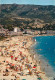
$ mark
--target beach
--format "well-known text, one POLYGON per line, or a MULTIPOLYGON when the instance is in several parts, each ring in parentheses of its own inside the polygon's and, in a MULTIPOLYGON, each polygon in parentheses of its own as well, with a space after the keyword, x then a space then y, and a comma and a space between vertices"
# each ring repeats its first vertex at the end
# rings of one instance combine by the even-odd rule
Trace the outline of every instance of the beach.
POLYGON ((40 61, 41 59, 41 64, 39 65, 43 66, 41 68, 42 72, 43 70, 49 78, 53 78, 50 80, 54 80, 55 76, 55 36, 53 35, 46 36, 48 35, 44 36, 38 36, 33 38, 37 41, 36 42, 34 46, 33 47, 36 55, 36 52, 40 61))
MULTIPOLYGON (((39 65, 40 61, 38 60, 39 61, 38 63, 36 59, 35 61, 35 54, 33 54, 29 51, 31 46, 32 46, 35 41, 32 40, 32 37, 34 36, 16 36, 14 37, 10 37, 2 41, 0 41, 0 79, 4 80, 2 79, 9 80, 32 80, 30 79, 35 80, 51 80, 46 76, 45 72, 41 71, 41 66, 39 65)), ((39 58, 37 57, 36 57, 37 59, 39 58)))

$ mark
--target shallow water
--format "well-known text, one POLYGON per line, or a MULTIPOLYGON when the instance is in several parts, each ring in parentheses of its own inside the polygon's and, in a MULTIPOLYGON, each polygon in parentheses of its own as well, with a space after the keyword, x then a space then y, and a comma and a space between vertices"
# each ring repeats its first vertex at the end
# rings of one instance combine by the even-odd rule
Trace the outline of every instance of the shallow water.
POLYGON ((53 77, 54 76, 55 78, 55 36, 37 36, 39 37, 34 37, 34 38, 36 42, 34 48, 37 53, 38 54, 40 59, 41 59, 42 63, 41 61, 42 65, 41 63, 42 69, 43 70, 44 68, 44 70, 47 74, 49 76, 53 77))

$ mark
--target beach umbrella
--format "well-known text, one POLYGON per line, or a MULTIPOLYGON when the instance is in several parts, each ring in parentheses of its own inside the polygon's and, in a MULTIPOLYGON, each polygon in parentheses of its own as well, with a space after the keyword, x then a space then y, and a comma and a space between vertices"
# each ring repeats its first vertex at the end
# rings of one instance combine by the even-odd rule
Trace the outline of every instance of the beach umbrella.
POLYGON ((15 57, 15 60, 17 60, 17 57, 15 57))
POLYGON ((12 52, 11 50, 10 52, 12 52))
POLYGON ((34 66, 33 68, 35 69, 37 67, 34 66))
POLYGON ((42 80, 39 76, 38 80, 42 80))
POLYGON ((9 63, 9 61, 6 61, 6 63, 9 63))
POLYGON ((19 53, 22 54, 22 52, 19 53))
POLYGON ((15 66, 15 64, 11 64, 11 66, 15 66))
POLYGON ((15 50, 12 50, 12 52, 15 52, 15 50))
POLYGON ((10 57, 13 58, 13 56, 10 57))
POLYGON ((17 43, 16 45, 18 45, 17 43))
POLYGON ((9 64, 6 68, 6 69, 10 68, 9 64))
POLYGON ((1 48, 0 51, 1 53, 1 48))
POLYGON ((21 55, 22 55, 22 52, 18 53, 21 55))

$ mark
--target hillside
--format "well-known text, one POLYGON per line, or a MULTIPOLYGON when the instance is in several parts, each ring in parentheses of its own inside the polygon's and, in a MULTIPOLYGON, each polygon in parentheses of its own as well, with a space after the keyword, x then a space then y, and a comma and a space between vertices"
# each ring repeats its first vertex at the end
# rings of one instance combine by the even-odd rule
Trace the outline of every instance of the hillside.
POLYGON ((28 26, 31 27, 32 26, 32 27, 37 27, 37 28, 40 28, 40 27, 42 28, 43 26, 46 25, 47 22, 49 24, 51 23, 51 24, 55 24, 55 6, 41 6, 39 5, 38 7, 37 5, 17 5, 17 4, 3 4, 3 5, 0 5, 0 9, 2 10, 0 11, 0 24, 2 24, 5 25, 5 22, 7 25, 8 23, 14 25, 15 22, 16 26, 22 26, 22 25, 25 25, 25 26, 27 25, 28 26), (7 20, 9 20, 7 21, 7 20), (19 24, 18 23, 19 23, 19 24), (22 24, 21 24, 22 23, 22 24), (18 25, 17 25, 18 24, 18 25))
POLYGON ((5 4, 7 5, 2 5, 0 6, 1 8, 0 17, 3 17, 8 15, 9 13, 9 16, 13 16, 17 17, 18 16, 28 18, 38 18, 45 21, 46 22, 54 21, 52 20, 55 19, 55 6, 44 6, 30 5, 24 5, 10 4, 9 5, 5 4))

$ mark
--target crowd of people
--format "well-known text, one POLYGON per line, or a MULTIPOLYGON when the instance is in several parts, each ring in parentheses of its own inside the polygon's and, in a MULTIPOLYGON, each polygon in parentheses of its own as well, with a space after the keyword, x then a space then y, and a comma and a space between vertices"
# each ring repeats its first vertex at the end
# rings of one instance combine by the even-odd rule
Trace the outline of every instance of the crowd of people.
POLYGON ((40 67, 37 63, 35 59, 34 60, 35 56, 35 54, 33 58, 33 56, 34 55, 30 54, 28 50, 29 48, 32 44, 32 38, 28 37, 21 36, 19 37, 13 37, 6 39, 2 41, 1 40, 0 47, 0 76, 4 76, 2 77, 7 76, 5 77, 10 76, 11 76, 11 80, 13 75, 14 79, 15 80, 31 80, 29 79, 36 80, 46 80, 47 79, 48 80, 47 77, 45 77, 45 73, 40 70, 40 67), (44 79, 42 76, 42 75, 46 78, 44 79))

